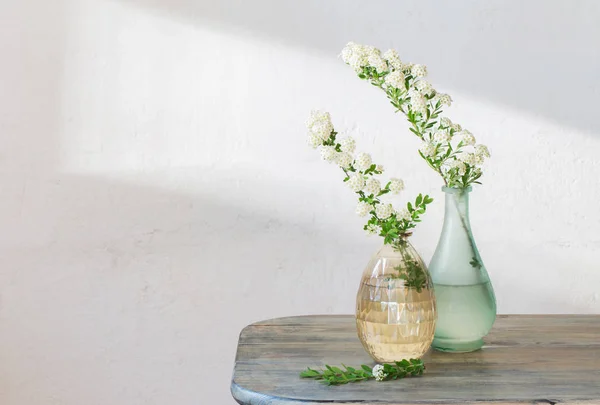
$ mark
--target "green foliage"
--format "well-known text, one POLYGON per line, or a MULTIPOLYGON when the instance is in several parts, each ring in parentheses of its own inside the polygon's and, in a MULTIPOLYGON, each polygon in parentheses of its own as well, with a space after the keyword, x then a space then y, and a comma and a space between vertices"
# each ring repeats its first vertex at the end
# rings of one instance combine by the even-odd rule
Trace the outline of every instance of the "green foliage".
MULTIPOLYGON (((308 368, 300 373, 300 378, 308 378, 320 381, 326 385, 340 385, 374 379, 373 368, 364 364, 359 368, 355 368, 342 365, 343 369, 335 366, 325 365, 325 369, 319 370, 308 368)), ((423 361, 419 359, 414 359, 406 360, 407 359, 391 364, 383 364, 383 372, 381 381, 397 380, 402 378, 422 375, 425 369, 423 361)))
POLYGON ((394 245, 394 249, 402 255, 403 263, 395 267, 398 272, 398 278, 404 280, 405 287, 414 289, 418 292, 420 292, 427 287, 429 280, 427 273, 426 273, 422 263, 420 263, 411 256, 405 252, 407 243, 402 240, 394 245))
POLYGON ((480 269, 482 266, 481 262, 479 261, 477 257, 473 257, 471 261, 470 262, 471 266, 475 268, 476 269, 480 269))
POLYGON ((405 286, 408 288, 414 288, 417 292, 421 292, 427 285, 428 279, 426 274, 422 267, 419 263, 412 259, 405 260, 405 266, 397 266, 395 269, 399 271, 399 278, 405 281, 405 286))

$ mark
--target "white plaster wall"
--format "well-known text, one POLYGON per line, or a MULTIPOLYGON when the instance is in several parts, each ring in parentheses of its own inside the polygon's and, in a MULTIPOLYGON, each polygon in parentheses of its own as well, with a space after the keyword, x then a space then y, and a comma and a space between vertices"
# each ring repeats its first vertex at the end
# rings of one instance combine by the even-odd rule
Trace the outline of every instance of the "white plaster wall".
POLYGON ((238 331, 250 322, 277 316, 318 313, 351 313, 361 268, 380 242, 363 235, 353 199, 334 167, 326 165, 305 143, 304 119, 313 106, 330 110, 339 129, 356 135, 360 147, 408 183, 407 198, 426 191, 438 199, 414 236, 414 243, 428 261, 438 240, 443 212, 439 179, 417 158, 416 141, 382 95, 360 80, 335 56, 348 40, 397 48, 407 60, 428 64, 434 86, 453 95, 456 103, 447 113, 489 145, 493 154, 482 186, 472 194, 472 221, 479 248, 493 279, 501 313, 600 313, 600 253, 600 121, 597 108, 600 97, 600 3, 589 1, 404 1, 368 2, 351 1, 57 0, 0 0, 0 355, 0 404, 10 405, 232 404, 228 390, 238 331))

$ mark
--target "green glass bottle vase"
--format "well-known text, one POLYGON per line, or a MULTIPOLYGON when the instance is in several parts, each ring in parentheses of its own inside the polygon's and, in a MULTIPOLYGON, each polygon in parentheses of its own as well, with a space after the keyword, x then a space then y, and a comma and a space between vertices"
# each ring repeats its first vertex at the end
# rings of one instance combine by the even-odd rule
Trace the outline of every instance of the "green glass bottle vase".
POLYGON ((471 187, 461 189, 444 187, 445 199, 445 214, 443 228, 439 242, 430 264, 429 269, 433 282, 437 301, 438 319, 432 346, 438 350, 448 352, 470 352, 480 349, 484 344, 483 339, 491 329, 496 317, 496 300, 489 276, 477 249, 472 233, 469 218, 469 194, 471 187))

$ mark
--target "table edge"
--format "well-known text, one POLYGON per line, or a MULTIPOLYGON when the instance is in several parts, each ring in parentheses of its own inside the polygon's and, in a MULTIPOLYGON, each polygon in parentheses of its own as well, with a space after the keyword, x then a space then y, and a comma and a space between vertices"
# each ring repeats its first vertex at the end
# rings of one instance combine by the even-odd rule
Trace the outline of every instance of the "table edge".
POLYGON ((371 401, 365 400, 349 401, 322 400, 324 401, 305 400, 261 394, 254 391, 243 388, 232 380, 230 390, 232 395, 238 404, 245 405, 321 405, 325 404, 344 405, 421 405, 429 404, 442 405, 455 405, 459 404, 470 405, 550 405, 558 404, 565 405, 597 405, 600 403, 596 400, 571 400, 549 399, 542 398, 525 400, 489 401, 438 400, 426 402, 417 401, 405 402, 386 402, 377 400, 371 401))

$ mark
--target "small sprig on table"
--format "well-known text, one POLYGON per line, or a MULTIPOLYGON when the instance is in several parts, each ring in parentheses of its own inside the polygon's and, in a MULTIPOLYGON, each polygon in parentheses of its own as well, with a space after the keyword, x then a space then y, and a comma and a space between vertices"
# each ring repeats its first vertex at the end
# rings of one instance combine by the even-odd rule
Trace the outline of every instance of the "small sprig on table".
POLYGON ((424 374, 425 366, 422 360, 418 359, 405 360, 407 359, 390 364, 378 364, 372 368, 367 365, 363 365, 359 368, 355 368, 343 365, 343 369, 335 366, 325 365, 325 369, 321 370, 317 370, 309 368, 299 374, 301 378, 308 378, 317 380, 326 385, 341 385, 354 382, 366 381, 372 379, 379 381, 385 381, 401 379, 407 377, 418 376, 424 374))

